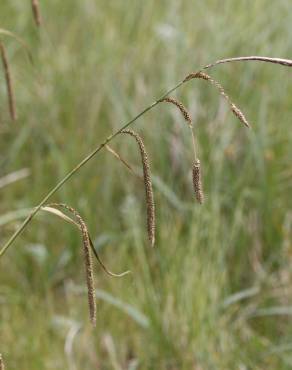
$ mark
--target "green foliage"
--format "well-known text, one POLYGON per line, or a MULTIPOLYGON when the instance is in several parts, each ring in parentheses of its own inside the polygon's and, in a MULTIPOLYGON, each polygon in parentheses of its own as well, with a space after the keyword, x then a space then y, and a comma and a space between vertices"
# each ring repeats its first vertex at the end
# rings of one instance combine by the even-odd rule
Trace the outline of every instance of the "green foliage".
MULTIPOLYGON (((165 105, 159 105, 136 122, 135 129, 142 133, 151 159, 157 214, 157 244, 154 250, 149 249, 145 226, 144 190, 139 181, 106 151, 91 161, 60 190, 54 199, 74 206, 86 221, 97 249, 108 266, 115 271, 132 270, 132 274, 121 279, 110 278, 97 266, 97 328, 92 330, 88 319, 80 234, 70 225, 62 224, 54 217, 40 213, 0 261, 0 351, 5 359, 7 369, 94 369, 215 369, 290 369, 292 365, 291 295, 292 217, 291 188, 292 182, 291 163, 292 153, 291 108, 292 86, 291 69, 254 62, 222 65, 212 72, 242 109, 252 125, 252 130, 245 129, 228 110, 226 103, 203 81, 190 81, 176 95, 189 110, 192 116, 200 152, 206 201, 201 207, 194 200, 191 177, 192 151, 188 128, 175 110, 165 105)), ((241 55, 264 55, 290 58, 292 53, 290 0, 260 1, 137 1, 69 0, 40 2, 44 25, 39 31, 33 22, 30 1, 1 1, 0 10, 0 27, 20 36, 32 52, 33 64, 28 63, 25 53, 13 39, 3 35, 13 74, 18 112, 18 122, 11 122, 7 111, 4 78, 0 73, 0 181, 5 175, 24 168, 29 169, 29 175, 0 188, 0 246, 15 231, 27 209, 36 205, 49 189, 110 133, 185 76, 199 67, 220 58, 241 55)), ((135 146, 118 137, 110 144, 135 167, 141 165, 135 146)))

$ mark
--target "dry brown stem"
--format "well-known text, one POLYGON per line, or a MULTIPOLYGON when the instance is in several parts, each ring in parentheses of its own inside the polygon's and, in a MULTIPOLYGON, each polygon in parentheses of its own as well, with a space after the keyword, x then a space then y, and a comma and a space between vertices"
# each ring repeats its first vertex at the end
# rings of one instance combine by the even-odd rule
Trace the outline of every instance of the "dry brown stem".
POLYGON ((14 94, 13 85, 10 69, 7 56, 6 51, 4 44, 0 41, 0 53, 4 71, 6 83, 7 94, 8 98, 8 102, 10 114, 12 120, 16 120, 17 116, 16 111, 16 107, 14 94))

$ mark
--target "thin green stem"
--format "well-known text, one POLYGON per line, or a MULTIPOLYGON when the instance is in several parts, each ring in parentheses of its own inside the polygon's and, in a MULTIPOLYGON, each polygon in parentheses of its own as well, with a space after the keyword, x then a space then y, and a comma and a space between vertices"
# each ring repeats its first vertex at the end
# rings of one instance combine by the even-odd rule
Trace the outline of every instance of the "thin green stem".
POLYGON ((125 129, 131 125, 143 115, 149 111, 157 105, 164 98, 184 84, 186 82, 182 81, 165 93, 158 99, 150 105, 143 110, 133 118, 126 123, 119 129, 106 138, 106 139, 89 154, 75 167, 50 191, 32 211, 29 215, 20 226, 14 233, 6 243, 3 247, 0 252, 0 259, 15 240, 23 231, 33 218, 47 202, 67 181, 82 167, 103 148, 107 144, 111 141, 125 129))
MULTIPOLYGON (((106 138, 104 142, 97 147, 87 156, 74 168, 52 189, 34 209, 29 215, 6 243, 0 251, 0 259, 14 241, 22 232, 32 219, 39 211, 43 205, 47 202, 49 198, 57 192, 73 175, 93 157, 108 143, 112 140, 125 129, 132 124, 143 115, 150 110, 156 106, 162 100, 185 83, 189 81, 188 76, 180 82, 175 86, 165 93, 158 99, 125 124, 118 130, 106 138)), ((278 64, 290 67, 292 67, 292 60, 283 59, 279 58, 275 58, 256 56, 249 56, 247 57, 240 57, 218 60, 211 64, 206 65, 193 74, 199 73, 203 70, 211 68, 221 64, 232 62, 241 61, 259 61, 278 64)), ((11 33, 0 28, 0 33, 5 34, 12 35, 11 33)))
POLYGON ((194 153, 195 160, 197 160, 198 159, 197 154, 197 149, 196 144, 194 131, 193 127, 194 126, 190 127, 192 140, 192 144, 194 153))

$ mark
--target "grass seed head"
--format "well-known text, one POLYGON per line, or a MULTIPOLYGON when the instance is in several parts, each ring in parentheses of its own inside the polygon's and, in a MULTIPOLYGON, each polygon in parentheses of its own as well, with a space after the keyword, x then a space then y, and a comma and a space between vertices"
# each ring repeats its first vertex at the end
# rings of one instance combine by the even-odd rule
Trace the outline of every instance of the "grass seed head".
POLYGON ((32 9, 35 22, 38 27, 41 25, 42 21, 40 10, 39 1, 37 0, 32 0, 32 9))
POLYGON ((174 98, 168 97, 161 100, 159 101, 162 102, 166 102, 174 105, 179 109, 187 123, 191 128, 192 126, 192 122, 191 117, 188 111, 183 104, 174 98))
POLYGON ((192 171, 193 179, 193 184, 195 196, 198 202, 201 204, 204 202, 204 196, 202 184, 202 180, 201 167, 200 160, 196 159, 198 160, 195 160, 192 171))
POLYGON ((218 89, 218 90, 221 95, 227 102, 232 112, 246 127, 250 128, 250 125, 246 118, 240 109, 234 104, 229 96, 225 91, 222 85, 217 81, 207 74, 203 72, 199 71, 199 72, 189 74, 184 80, 184 82, 190 81, 192 79, 202 79, 209 82, 218 89))
POLYGON ((90 317, 91 322, 94 327, 96 324, 96 304, 94 284, 93 265, 91 253, 90 238, 87 226, 86 224, 77 211, 73 208, 65 204, 51 204, 50 207, 60 207, 64 208, 70 212, 74 215, 78 224, 79 224, 82 236, 83 244, 84 257, 86 277, 87 286, 88 294, 88 301, 90 317))
POLYGON ((135 138, 135 139, 138 144, 140 151, 143 168, 143 175, 145 190, 146 201, 147 213, 147 226, 148 236, 151 246, 153 247, 155 243, 155 230, 156 226, 155 215, 155 206, 153 190, 152 182, 151 177, 150 163, 145 146, 141 137, 135 132, 131 130, 122 130, 121 133, 130 135, 135 138))

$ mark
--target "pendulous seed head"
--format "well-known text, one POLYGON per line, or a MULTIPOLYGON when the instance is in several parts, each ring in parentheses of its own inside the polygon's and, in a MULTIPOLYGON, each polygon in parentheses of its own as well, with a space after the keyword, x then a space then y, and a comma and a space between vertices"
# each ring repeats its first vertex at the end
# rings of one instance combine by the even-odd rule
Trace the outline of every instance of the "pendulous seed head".
POLYGON ((232 112, 243 124, 249 128, 250 128, 250 125, 243 113, 235 104, 231 102, 230 107, 232 112))
POLYGON ((194 190, 195 196, 198 202, 201 204, 204 202, 204 196, 202 184, 202 180, 201 167, 200 160, 196 159, 198 160, 195 160, 192 171, 193 183, 194 190))
POLYGON ((96 304, 94 284, 93 266, 91 253, 90 248, 90 243, 89 236, 86 224, 84 222, 81 217, 76 215, 76 217, 80 225, 82 234, 85 266, 87 286, 88 290, 88 300, 90 316, 90 319, 93 326, 96 326, 96 304))
POLYGON ((207 74, 201 71, 198 72, 189 74, 184 80, 184 82, 190 81, 192 79, 197 79, 195 78, 202 79, 206 81, 207 81, 217 88, 222 97, 226 100, 229 105, 230 109, 235 116, 247 127, 250 128, 250 125, 246 118, 240 109, 234 104, 229 96, 225 91, 222 85, 217 81, 207 74))
POLYGON ((145 189, 146 204, 147 210, 147 226, 148 236, 151 246, 153 247, 155 243, 155 230, 156 226, 155 215, 155 206, 153 190, 151 175, 150 164, 145 146, 141 137, 135 132, 131 130, 122 130, 121 133, 130 135, 130 136, 134 137, 139 146, 141 157, 143 168, 143 177, 145 189))
POLYGON ((54 203, 49 206, 54 207, 60 207, 64 208, 70 212, 75 216, 76 220, 80 227, 83 243, 84 258, 86 277, 87 286, 88 294, 88 301, 90 317, 91 322, 93 326, 96 326, 96 304, 94 284, 93 266, 91 253, 90 238, 87 226, 77 211, 73 208, 65 204, 54 203))
POLYGON ((161 100, 159 101, 162 102, 166 102, 174 105, 178 108, 189 126, 192 127, 192 122, 191 117, 188 111, 183 104, 174 98, 168 97, 161 100))
POLYGON ((4 44, 0 41, 0 54, 4 71, 5 77, 6 85, 10 115, 12 120, 16 120, 17 116, 16 111, 16 107, 14 93, 13 86, 10 69, 7 56, 6 51, 4 44))
POLYGON ((32 9, 35 22, 38 27, 40 26, 42 22, 40 10, 39 1, 37 0, 32 0, 31 5, 32 3, 32 9))

